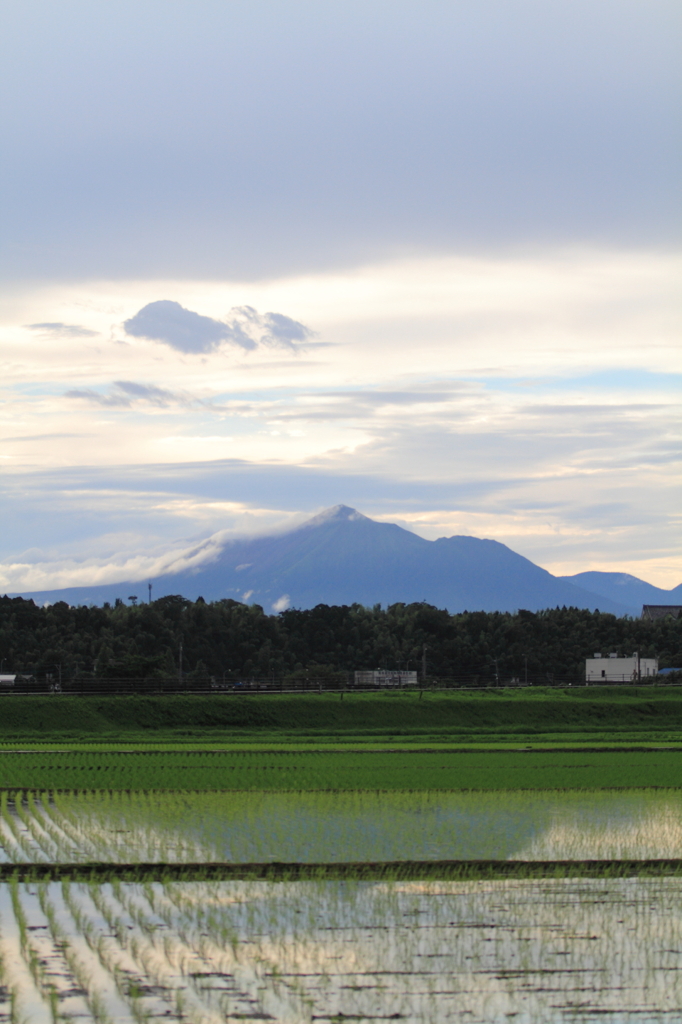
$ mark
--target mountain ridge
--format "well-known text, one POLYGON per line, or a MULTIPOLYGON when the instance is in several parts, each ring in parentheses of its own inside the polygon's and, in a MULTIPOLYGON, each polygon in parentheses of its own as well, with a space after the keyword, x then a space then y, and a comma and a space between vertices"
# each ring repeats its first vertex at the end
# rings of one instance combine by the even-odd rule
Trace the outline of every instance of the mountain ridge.
MULTIPOLYGON (((151 578, 154 598, 180 593, 190 599, 216 600, 226 598, 260 604, 268 611, 280 611, 287 607, 307 608, 320 604, 361 604, 369 606, 423 601, 452 611, 514 611, 523 608, 533 611, 564 605, 607 611, 619 615, 639 615, 642 603, 671 603, 676 591, 666 592, 631 577, 634 582, 669 599, 632 602, 641 589, 625 587, 621 600, 608 593, 598 593, 584 585, 584 577, 628 575, 583 573, 572 577, 556 577, 498 541, 459 535, 429 541, 395 524, 378 522, 342 503, 325 510, 291 530, 254 537, 225 540, 212 558, 192 568, 151 578)), ((149 581, 145 578, 88 587, 74 587, 15 594, 39 602, 101 603, 127 597, 149 581)), ((608 582, 596 580, 603 590, 608 582)))

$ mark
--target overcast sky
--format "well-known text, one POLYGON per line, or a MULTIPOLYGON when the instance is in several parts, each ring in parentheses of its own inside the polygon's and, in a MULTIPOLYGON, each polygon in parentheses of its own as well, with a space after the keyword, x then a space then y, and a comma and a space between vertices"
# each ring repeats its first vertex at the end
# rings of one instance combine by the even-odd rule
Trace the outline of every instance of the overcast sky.
POLYGON ((591 569, 625 570, 666 588, 682 581, 680 538, 680 110, 682 6, 675 0, 373 0, 162 0, 4 2, 0 21, 0 103, 3 128, 0 323, 0 456, 3 520, 0 536, 0 590, 24 590, 145 576, 198 537, 277 528, 339 501, 432 538, 459 533, 494 537, 559 575, 591 569))

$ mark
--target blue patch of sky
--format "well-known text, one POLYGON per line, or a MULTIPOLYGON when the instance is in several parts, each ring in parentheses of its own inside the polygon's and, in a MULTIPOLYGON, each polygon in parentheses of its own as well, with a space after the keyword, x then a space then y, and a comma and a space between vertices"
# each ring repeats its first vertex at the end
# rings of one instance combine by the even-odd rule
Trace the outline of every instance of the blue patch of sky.
MULTIPOLYGON (((6 391, 17 393, 31 397, 51 397, 55 396, 62 397, 67 386, 63 381, 52 382, 46 381, 27 381, 25 382, 18 382, 7 385, 6 391)), ((89 390, 100 390, 94 387, 89 390)))
POLYGON ((574 391, 579 388, 644 391, 649 390, 668 391, 682 389, 682 373, 658 373, 635 368, 627 369, 609 369, 578 376, 533 377, 527 374, 522 377, 469 377, 461 379, 483 384, 490 390, 517 392, 525 388, 536 390, 540 388, 547 390, 574 391))

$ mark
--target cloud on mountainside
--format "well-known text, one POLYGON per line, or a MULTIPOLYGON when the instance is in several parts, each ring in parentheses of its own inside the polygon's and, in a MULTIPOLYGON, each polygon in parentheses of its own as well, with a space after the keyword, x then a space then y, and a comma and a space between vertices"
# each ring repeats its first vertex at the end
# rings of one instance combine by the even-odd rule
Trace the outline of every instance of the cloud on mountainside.
POLYGON ((251 306, 234 307, 224 321, 214 319, 184 308, 180 303, 169 300, 159 300, 146 305, 134 316, 124 322, 125 331, 129 335, 161 342, 181 352, 194 354, 212 352, 225 343, 233 344, 246 350, 256 349, 259 345, 269 347, 283 347, 292 349, 314 336, 314 332, 301 323, 279 313, 267 312, 261 315, 251 306))
POLYGON ((71 325, 58 322, 45 322, 25 325, 27 329, 38 332, 77 338, 78 337, 89 337, 96 336, 97 332, 87 328, 77 325, 71 325))

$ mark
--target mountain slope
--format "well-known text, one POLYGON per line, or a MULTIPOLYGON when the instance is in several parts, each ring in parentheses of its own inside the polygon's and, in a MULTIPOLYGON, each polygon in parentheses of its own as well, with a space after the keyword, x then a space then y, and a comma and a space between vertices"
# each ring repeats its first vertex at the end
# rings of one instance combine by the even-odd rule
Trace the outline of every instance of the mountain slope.
POLYGON ((682 603, 682 584, 670 590, 658 588, 628 573, 589 571, 570 576, 563 576, 558 578, 633 609, 632 614, 639 614, 643 604, 673 605, 682 603))
MULTIPOLYGON (((428 541, 396 525, 376 522, 346 506, 340 505, 329 509, 288 533, 226 542, 214 559, 193 570, 161 576, 153 580, 153 598, 175 593, 194 599, 200 596, 207 600, 227 598, 260 603, 268 612, 290 606, 305 608, 321 604, 385 604, 422 601, 456 612, 465 610, 512 611, 522 608, 531 610, 566 605, 610 611, 619 616, 628 612, 628 605, 595 594, 568 581, 557 578, 499 542, 461 536, 428 541)), ((141 599, 145 598, 147 580, 102 586, 72 588, 28 594, 38 602, 64 600, 70 603, 100 603, 137 593, 141 599)))

